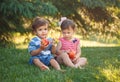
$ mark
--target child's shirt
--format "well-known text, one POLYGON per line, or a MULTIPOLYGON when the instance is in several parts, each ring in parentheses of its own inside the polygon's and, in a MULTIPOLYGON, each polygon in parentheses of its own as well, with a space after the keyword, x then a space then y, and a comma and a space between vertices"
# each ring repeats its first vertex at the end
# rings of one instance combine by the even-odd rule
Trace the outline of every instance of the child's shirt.
POLYGON ((76 52, 77 51, 77 47, 79 43, 79 40, 76 38, 74 38, 74 39, 70 41, 63 38, 58 39, 61 41, 62 47, 61 45, 61 50, 74 50, 76 52))
MULTIPOLYGON (((41 39, 37 36, 36 36, 33 38, 32 39, 29 44, 28 49, 29 53, 34 50, 38 50, 36 49, 40 48, 41 43, 41 39)), ((39 54, 46 55, 51 54, 51 50, 52 44, 49 44, 47 48, 39 53, 38 56, 39 54)), ((52 38, 47 38, 47 40, 51 42, 52 40, 52 38)))

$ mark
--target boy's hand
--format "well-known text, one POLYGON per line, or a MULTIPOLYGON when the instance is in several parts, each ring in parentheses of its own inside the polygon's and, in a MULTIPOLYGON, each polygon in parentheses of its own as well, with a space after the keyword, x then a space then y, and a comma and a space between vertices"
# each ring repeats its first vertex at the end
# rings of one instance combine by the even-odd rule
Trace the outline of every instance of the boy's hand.
POLYGON ((48 45, 46 46, 42 44, 41 44, 40 48, 43 50, 47 48, 48 45))
POLYGON ((50 42, 46 39, 42 39, 41 42, 42 45, 47 46, 48 46, 50 42))
POLYGON ((39 47, 43 50, 47 48, 50 42, 46 39, 42 39, 41 42, 41 46, 39 47))

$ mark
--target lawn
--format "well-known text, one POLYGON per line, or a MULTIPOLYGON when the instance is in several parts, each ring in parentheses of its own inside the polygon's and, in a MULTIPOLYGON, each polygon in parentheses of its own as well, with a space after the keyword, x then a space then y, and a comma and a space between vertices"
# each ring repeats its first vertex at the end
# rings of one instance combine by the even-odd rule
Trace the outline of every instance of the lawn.
POLYGON ((0 48, 0 82, 120 82, 120 47, 82 47, 82 56, 86 57, 88 59, 88 63, 84 69, 79 69, 69 68, 61 65, 62 68, 66 70, 66 72, 64 73, 62 73, 59 71, 54 70, 51 66, 50 68, 52 70, 48 71, 42 71, 38 68, 33 65, 32 66, 28 64, 28 61, 30 56, 26 48, 22 49, 18 48, 0 48))

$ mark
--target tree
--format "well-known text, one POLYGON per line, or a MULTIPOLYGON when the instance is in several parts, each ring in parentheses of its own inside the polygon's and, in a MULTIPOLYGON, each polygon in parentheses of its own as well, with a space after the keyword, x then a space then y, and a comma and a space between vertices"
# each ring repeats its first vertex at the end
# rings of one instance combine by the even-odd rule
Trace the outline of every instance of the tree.
POLYGON ((120 23, 118 23, 118 22, 120 18, 120 0, 69 0, 71 1, 67 0, 57 0, 57 3, 56 0, 52 0, 53 4, 57 7, 59 13, 58 15, 59 17, 64 16, 68 17, 69 18, 74 19, 74 20, 77 24, 79 28, 80 26, 81 32, 82 34, 83 32, 83 36, 87 34, 88 35, 94 32, 95 33, 102 34, 114 36, 118 38, 120 38, 119 30, 117 29, 120 29, 120 23), (115 28, 112 27, 114 26, 115 28))
MULTIPOLYGON (((20 29, 23 29, 24 29, 23 24, 25 21, 26 20, 31 20, 33 17, 38 16, 54 16, 56 14, 57 10, 58 9, 49 2, 45 2, 40 0, 1 0, 0 3, 0 42, 4 43, 3 42, 7 43, 6 42, 6 41, 10 41, 11 34, 10 32, 14 30, 15 31, 17 31, 18 28, 20 32, 20 29)), ((24 30, 21 31, 22 32, 24 30)))
MULTIPOLYGON (((60 17, 65 16, 69 18, 74 20, 77 24, 80 29, 80 33, 86 36, 86 35, 90 35, 92 33, 98 34, 97 36, 100 34, 107 35, 116 36, 114 37, 120 38, 120 31, 119 33, 120 27, 120 23, 117 21, 120 21, 120 0, 1 0, 0 3, 0 18, 1 16, 0 23, 0 42, 7 40, 7 35, 10 35, 10 33, 9 32, 13 30, 17 31, 17 30, 24 29, 23 23, 24 25, 25 20, 32 21, 30 20, 36 16, 50 16, 54 18, 60 19, 60 17)), ((22 32, 24 30, 20 31, 22 32)), ((10 36, 8 36, 9 39, 10 36)))

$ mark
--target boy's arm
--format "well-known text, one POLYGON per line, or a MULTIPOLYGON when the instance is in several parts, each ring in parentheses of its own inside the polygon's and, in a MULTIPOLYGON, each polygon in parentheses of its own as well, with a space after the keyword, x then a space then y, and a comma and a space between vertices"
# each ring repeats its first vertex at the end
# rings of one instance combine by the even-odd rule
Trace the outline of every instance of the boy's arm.
POLYGON ((33 56, 37 55, 48 46, 45 46, 41 44, 40 48, 37 49, 30 52, 31 55, 33 56))
POLYGON ((34 50, 29 53, 33 56, 40 54, 39 53, 43 50, 41 48, 36 49, 38 50, 34 50))

